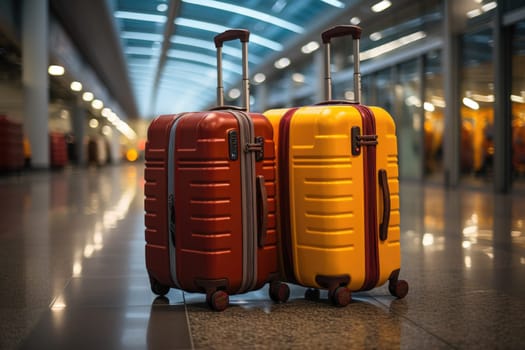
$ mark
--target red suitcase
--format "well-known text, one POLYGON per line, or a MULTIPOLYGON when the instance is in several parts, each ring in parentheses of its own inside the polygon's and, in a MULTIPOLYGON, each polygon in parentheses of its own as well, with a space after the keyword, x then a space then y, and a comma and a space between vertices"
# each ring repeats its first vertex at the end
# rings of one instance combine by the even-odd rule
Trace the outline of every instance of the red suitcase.
POLYGON ((63 168, 68 163, 68 159, 66 139, 64 134, 59 132, 49 132, 50 152, 50 164, 52 168, 63 168))
POLYGON ((223 41, 241 39, 243 51, 243 85, 245 105, 249 108, 247 48, 249 32, 244 30, 230 30, 216 36, 218 71, 218 100, 220 107, 208 111, 159 116, 149 125, 145 156, 145 184, 146 264, 154 294, 165 295, 171 287, 191 292, 204 292, 210 308, 221 311, 229 304, 229 294, 237 294, 257 289, 270 282, 270 297, 276 301, 286 301, 289 294, 288 285, 278 282, 277 236, 275 226, 275 162, 272 126, 262 114, 249 113, 234 107, 223 106, 222 71, 221 66, 223 41))

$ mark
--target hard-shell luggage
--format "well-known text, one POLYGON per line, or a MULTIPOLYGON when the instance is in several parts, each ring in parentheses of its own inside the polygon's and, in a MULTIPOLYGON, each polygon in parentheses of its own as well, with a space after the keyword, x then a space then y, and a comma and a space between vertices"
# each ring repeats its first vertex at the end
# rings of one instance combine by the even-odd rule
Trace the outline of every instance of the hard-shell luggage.
POLYGON ((397 141, 393 118, 384 110, 377 107, 367 107, 360 104, 359 43, 361 28, 348 25, 331 28, 322 34, 325 51, 326 101, 316 105, 286 109, 271 110, 264 113, 272 122, 278 155, 278 181, 279 229, 282 255, 281 259, 283 273, 288 281, 312 288, 307 290, 305 297, 309 299, 319 298, 319 288, 328 289, 330 300, 336 305, 347 305, 351 299, 351 291, 369 290, 389 281, 389 292, 402 299, 408 291, 408 283, 398 279, 400 268, 400 225, 397 141), (355 101, 331 101, 330 54, 330 42, 332 37, 352 35, 354 44, 354 79, 355 101))
POLYGON ((67 148, 66 139, 64 134, 60 132, 49 132, 49 140, 50 148, 49 146, 50 156, 50 166, 53 168, 63 168, 68 162, 68 155, 67 148))
POLYGON ((21 170, 24 166, 23 143, 23 131, 22 124, 9 118, 4 115, 0 115, 0 172, 6 171, 7 172, 21 170))
POLYGON ((172 288, 205 293, 208 305, 217 311, 227 308, 230 294, 242 293, 260 288, 270 281, 270 297, 276 301, 286 301, 289 294, 288 285, 278 282, 278 257, 275 224, 275 159, 272 126, 262 114, 249 113, 247 45, 250 32, 243 30, 229 30, 215 37, 218 68, 218 107, 212 110, 159 116, 149 125, 145 156, 145 184, 146 264, 153 292, 162 296, 172 288), (243 86, 246 111, 240 108, 223 106, 221 55, 223 41, 241 39, 243 51, 243 86))

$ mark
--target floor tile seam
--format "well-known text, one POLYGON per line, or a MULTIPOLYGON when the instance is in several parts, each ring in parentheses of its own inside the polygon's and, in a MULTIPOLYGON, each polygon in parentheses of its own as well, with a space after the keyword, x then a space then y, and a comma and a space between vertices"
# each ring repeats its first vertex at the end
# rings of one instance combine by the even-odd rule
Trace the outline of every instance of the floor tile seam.
POLYGON ((370 296, 374 299, 379 303, 385 307, 388 311, 401 318, 413 325, 415 327, 421 330, 431 336, 440 341, 444 344, 448 346, 453 349, 459 349, 459 348, 442 337, 429 330, 425 327, 419 324, 414 320, 404 315, 400 312, 393 310, 391 310, 387 304, 378 299, 374 296, 370 296))
POLYGON ((191 328, 191 326, 189 318, 189 313, 187 305, 184 291, 182 291, 182 296, 184 305, 186 320, 187 324, 188 334, 190 340, 191 348, 192 350, 195 349, 193 338, 193 334, 191 328))

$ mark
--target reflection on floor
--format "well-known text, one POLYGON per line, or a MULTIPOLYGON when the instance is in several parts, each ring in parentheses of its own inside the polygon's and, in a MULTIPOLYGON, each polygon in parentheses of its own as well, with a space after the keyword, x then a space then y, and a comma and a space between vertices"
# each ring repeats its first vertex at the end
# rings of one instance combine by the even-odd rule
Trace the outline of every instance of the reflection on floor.
POLYGON ((285 348, 491 348, 522 348, 525 331, 525 226, 524 197, 495 195, 473 191, 443 191, 440 187, 402 184, 402 277, 410 282, 410 292, 404 300, 394 300, 384 286, 369 292, 353 293, 354 301, 345 308, 337 308, 322 302, 304 301, 304 289, 293 285, 291 301, 284 304, 274 304, 268 299, 267 288, 231 298, 231 306, 222 313, 212 312, 206 307, 204 295, 171 290, 166 298, 156 298, 150 291, 144 264, 143 169, 141 165, 126 165, 85 170, 72 168, 59 172, 39 172, 0 177, 0 250, 2 287, 0 291, 0 348, 98 349, 285 348))

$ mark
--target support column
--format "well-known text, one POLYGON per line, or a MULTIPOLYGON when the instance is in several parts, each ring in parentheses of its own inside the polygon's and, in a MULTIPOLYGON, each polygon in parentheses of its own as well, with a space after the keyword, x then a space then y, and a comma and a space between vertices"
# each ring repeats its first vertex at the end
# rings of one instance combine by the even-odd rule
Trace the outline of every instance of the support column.
POLYGON ((512 64, 511 35, 510 27, 503 27, 503 12, 501 0, 496 10, 494 29, 494 79, 495 83, 494 144, 494 189, 496 192, 505 193, 509 192, 512 184, 511 142, 512 138, 512 116, 510 99, 511 91, 512 64))
POLYGON ((31 163, 34 168, 49 168, 49 147, 48 124, 49 84, 47 69, 48 65, 48 0, 23 0, 22 9, 22 80, 24 91, 24 126, 31 145, 32 155, 31 163))
POLYGON ((320 102, 325 100, 325 86, 324 84, 325 80, 324 73, 325 75, 324 63, 325 65, 323 53, 324 47, 322 47, 314 52, 313 63, 315 68, 314 71, 315 84, 314 95, 314 99, 315 103, 320 102))
POLYGON ((443 143, 444 157, 443 161, 444 171, 444 182, 446 187, 455 187, 459 184, 460 170, 460 127, 458 73, 459 75, 458 52, 458 38, 455 26, 456 22, 454 3, 458 1, 448 0, 444 0, 444 16, 443 39, 444 37, 442 56, 444 87, 444 95, 446 103, 445 112, 445 125, 443 139, 443 143))
POLYGON ((83 166, 87 164, 86 153, 86 148, 84 144, 85 133, 86 117, 86 113, 81 105, 81 100, 79 95, 78 99, 73 107, 72 112, 73 128, 73 132, 75 140, 75 149, 77 160, 77 166, 83 166))
POLYGON ((110 156, 111 164, 120 164, 122 155, 121 156, 120 141, 120 133, 116 128, 112 128, 112 133, 109 139, 110 147, 110 156))

